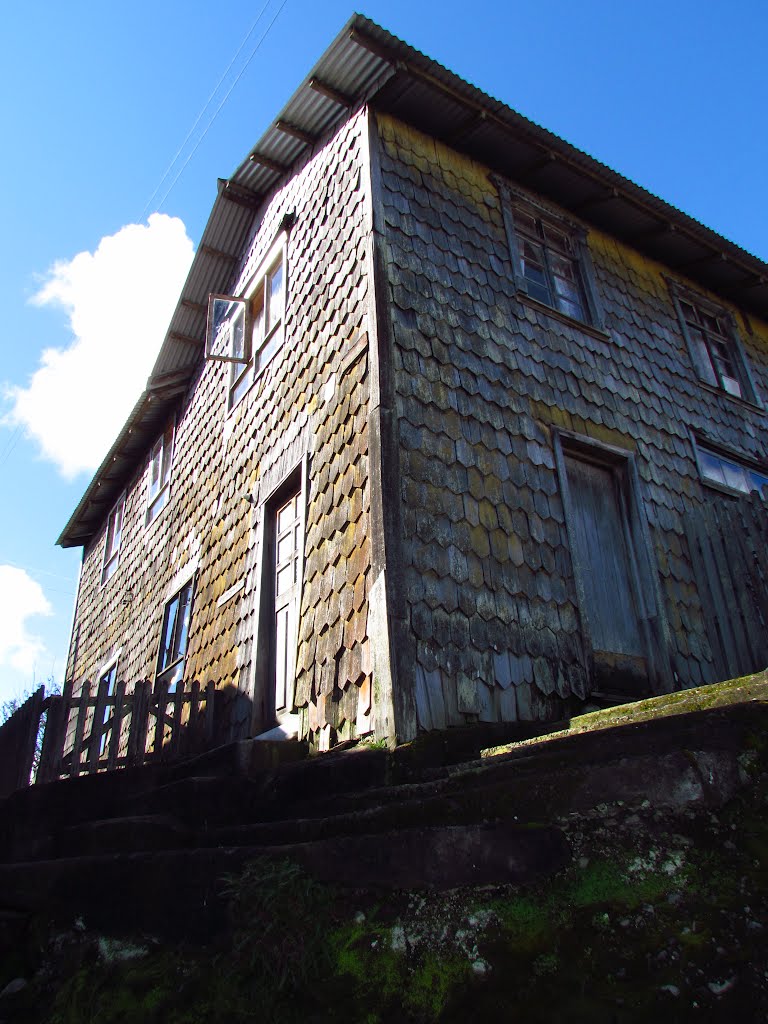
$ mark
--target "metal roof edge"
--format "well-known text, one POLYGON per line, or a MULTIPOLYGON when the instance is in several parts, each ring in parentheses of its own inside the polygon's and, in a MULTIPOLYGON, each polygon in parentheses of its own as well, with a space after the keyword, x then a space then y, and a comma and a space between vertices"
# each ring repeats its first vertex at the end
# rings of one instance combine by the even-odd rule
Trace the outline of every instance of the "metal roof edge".
MULTIPOLYGON (((554 153, 559 159, 595 181, 596 185, 621 192, 624 198, 658 219, 738 265, 762 283, 768 276, 768 265, 754 255, 465 80, 359 13, 351 16, 250 152, 227 179, 222 179, 176 307, 145 389, 93 478, 56 543, 64 547, 86 544, 95 532, 81 520, 137 424, 154 387, 170 376, 189 382, 198 363, 203 342, 182 328, 191 322, 204 332, 203 300, 207 292, 219 290, 217 283, 226 275, 221 265, 241 255, 221 247, 220 235, 231 241, 245 238, 256 214, 257 198, 265 198, 291 170, 312 143, 312 136, 305 126, 289 124, 292 110, 315 111, 318 139, 351 115, 344 96, 329 83, 324 95, 330 107, 318 114, 317 82, 349 70, 346 65, 353 60, 350 44, 370 48, 371 58, 366 62, 355 55, 355 94, 345 97, 358 105, 376 98, 394 73, 421 78, 497 123, 499 127, 554 153), (260 177, 264 188, 253 189, 253 154, 259 154, 265 162, 260 177), (284 160, 275 157, 280 131, 284 160)), ((167 405, 169 412, 179 393, 176 389, 165 397, 157 396, 158 406, 167 405)))

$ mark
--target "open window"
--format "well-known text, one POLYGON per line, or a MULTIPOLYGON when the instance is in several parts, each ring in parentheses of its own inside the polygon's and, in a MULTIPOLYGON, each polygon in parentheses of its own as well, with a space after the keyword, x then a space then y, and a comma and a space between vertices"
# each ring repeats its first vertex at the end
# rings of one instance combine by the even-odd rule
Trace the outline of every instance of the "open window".
POLYGON ((229 363, 230 367, 228 387, 228 409, 233 408, 242 398, 255 378, 264 370, 283 343, 285 310, 285 234, 282 233, 257 271, 250 280, 242 296, 212 294, 209 298, 206 352, 207 360, 229 363))

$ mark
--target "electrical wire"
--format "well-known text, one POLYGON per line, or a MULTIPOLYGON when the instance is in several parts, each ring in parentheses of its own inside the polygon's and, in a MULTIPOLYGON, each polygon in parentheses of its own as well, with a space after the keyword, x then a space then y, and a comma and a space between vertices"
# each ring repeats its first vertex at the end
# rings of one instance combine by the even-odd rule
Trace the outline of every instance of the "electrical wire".
POLYGON ((157 212, 161 209, 165 201, 204 139, 235 87, 257 53, 286 4, 289 0, 282 0, 282 2, 245 63, 240 70, 213 114, 194 146, 156 207, 157 212))
POLYGON ((2 467, 10 456, 18 442, 22 428, 22 424, 19 424, 13 432, 0 458, 0 467, 2 467))
POLYGON ((183 141, 164 173, 141 213, 140 222, 143 220, 153 201, 165 182, 188 142, 237 59, 259 23, 271 0, 266 0, 255 20, 249 29, 229 63, 227 67, 220 77, 183 141))

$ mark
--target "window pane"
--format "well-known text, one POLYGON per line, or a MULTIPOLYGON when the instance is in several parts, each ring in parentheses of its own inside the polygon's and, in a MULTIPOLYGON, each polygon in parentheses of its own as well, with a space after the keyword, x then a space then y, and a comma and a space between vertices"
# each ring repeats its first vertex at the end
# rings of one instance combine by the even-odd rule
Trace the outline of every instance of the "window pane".
POLYGON ((234 319, 232 325, 231 348, 231 354, 234 359, 246 359, 245 326, 245 317, 244 310, 241 310, 240 314, 234 319))
POLYGON ((759 472, 751 469, 748 473, 750 489, 756 489, 761 491, 768 486, 768 475, 759 472))
POLYGON ((164 620, 159 660, 159 670, 161 671, 174 660, 173 653, 173 645, 179 609, 179 597, 177 596, 167 605, 165 613, 164 620))
POLYGON ((266 328, 267 334, 282 319, 284 299, 283 281, 284 279, 282 259, 267 277, 268 291, 268 321, 266 328))
POLYGON ((768 485, 768 474, 732 459, 698 446, 699 460, 703 477, 707 479, 747 494, 750 490, 768 485))
POLYGON ((179 607, 178 624, 174 641, 174 660, 185 657, 186 653, 188 634, 191 614, 192 596, 192 583, 190 582, 181 592, 179 596, 179 607))
POLYGON ((163 450, 163 442, 161 438, 153 448, 151 456, 150 469, 150 481, 149 494, 150 500, 156 496, 160 486, 162 458, 163 450))
POLYGON ((718 386, 718 379, 713 366, 709 350, 703 335, 700 331, 689 328, 689 335, 691 343, 693 359, 699 376, 706 382, 714 386, 718 386))
POLYGON ((162 463, 162 478, 161 485, 164 486, 168 484, 170 476, 173 446, 173 433, 174 435, 173 424, 167 428, 163 440, 162 463))
POLYGON ((723 460, 723 469, 726 485, 735 489, 748 492, 749 486, 746 473, 744 468, 737 465, 726 460, 723 460))
POLYGON ((570 249, 569 241, 567 237, 563 232, 549 224, 543 223, 543 234, 548 244, 564 252, 568 252, 570 249))
POLYGON ((709 453, 702 449, 699 449, 699 459, 702 473, 705 478, 721 484, 725 484, 725 476, 721 460, 713 454, 709 453))
POLYGON ((514 219, 518 230, 527 232, 534 236, 538 234, 537 224, 534 217, 521 210, 517 210, 514 215, 514 219))
POLYGON ((297 513, 297 499, 293 498, 278 511, 277 520, 277 529, 280 534, 291 524, 296 517, 297 513))
POLYGON ((282 595, 294 585, 294 564, 292 560, 285 566, 277 571, 276 576, 276 595, 282 595))
POLYGON ((246 365, 239 375, 237 375, 231 387, 230 398, 230 408, 233 408, 241 399, 250 386, 251 380, 251 370, 250 365, 246 365))
POLYGON ((698 318, 697 313, 694 307, 685 301, 681 301, 680 306, 683 316, 686 321, 694 325, 698 325, 698 318))
POLYGON ((252 305, 252 321, 253 325, 252 332, 254 347, 257 347, 263 336, 263 325, 264 301, 263 290, 254 299, 252 305))
POLYGON ((534 298, 552 306, 552 299, 544 264, 544 257, 542 247, 533 243, 526 239, 521 239, 521 271, 528 284, 528 294, 534 298))

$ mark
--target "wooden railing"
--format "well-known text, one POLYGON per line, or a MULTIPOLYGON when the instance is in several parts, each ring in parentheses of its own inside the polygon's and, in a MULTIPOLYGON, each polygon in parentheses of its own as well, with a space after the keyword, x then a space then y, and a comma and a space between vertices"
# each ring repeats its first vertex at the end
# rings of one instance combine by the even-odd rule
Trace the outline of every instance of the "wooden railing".
POLYGON ((0 728, 0 798, 7 796, 17 789, 28 785, 33 770, 39 729, 45 701, 44 687, 40 686, 14 713, 0 728))
POLYGON ((72 682, 67 683, 62 694, 45 696, 42 686, 0 729, 0 796, 5 796, 33 781, 40 782, 153 762, 165 762, 193 756, 214 746, 215 685, 211 681, 203 688, 197 681, 169 692, 168 683, 141 681, 129 688, 121 680, 110 694, 106 680, 97 685, 84 681, 74 696, 72 682))

